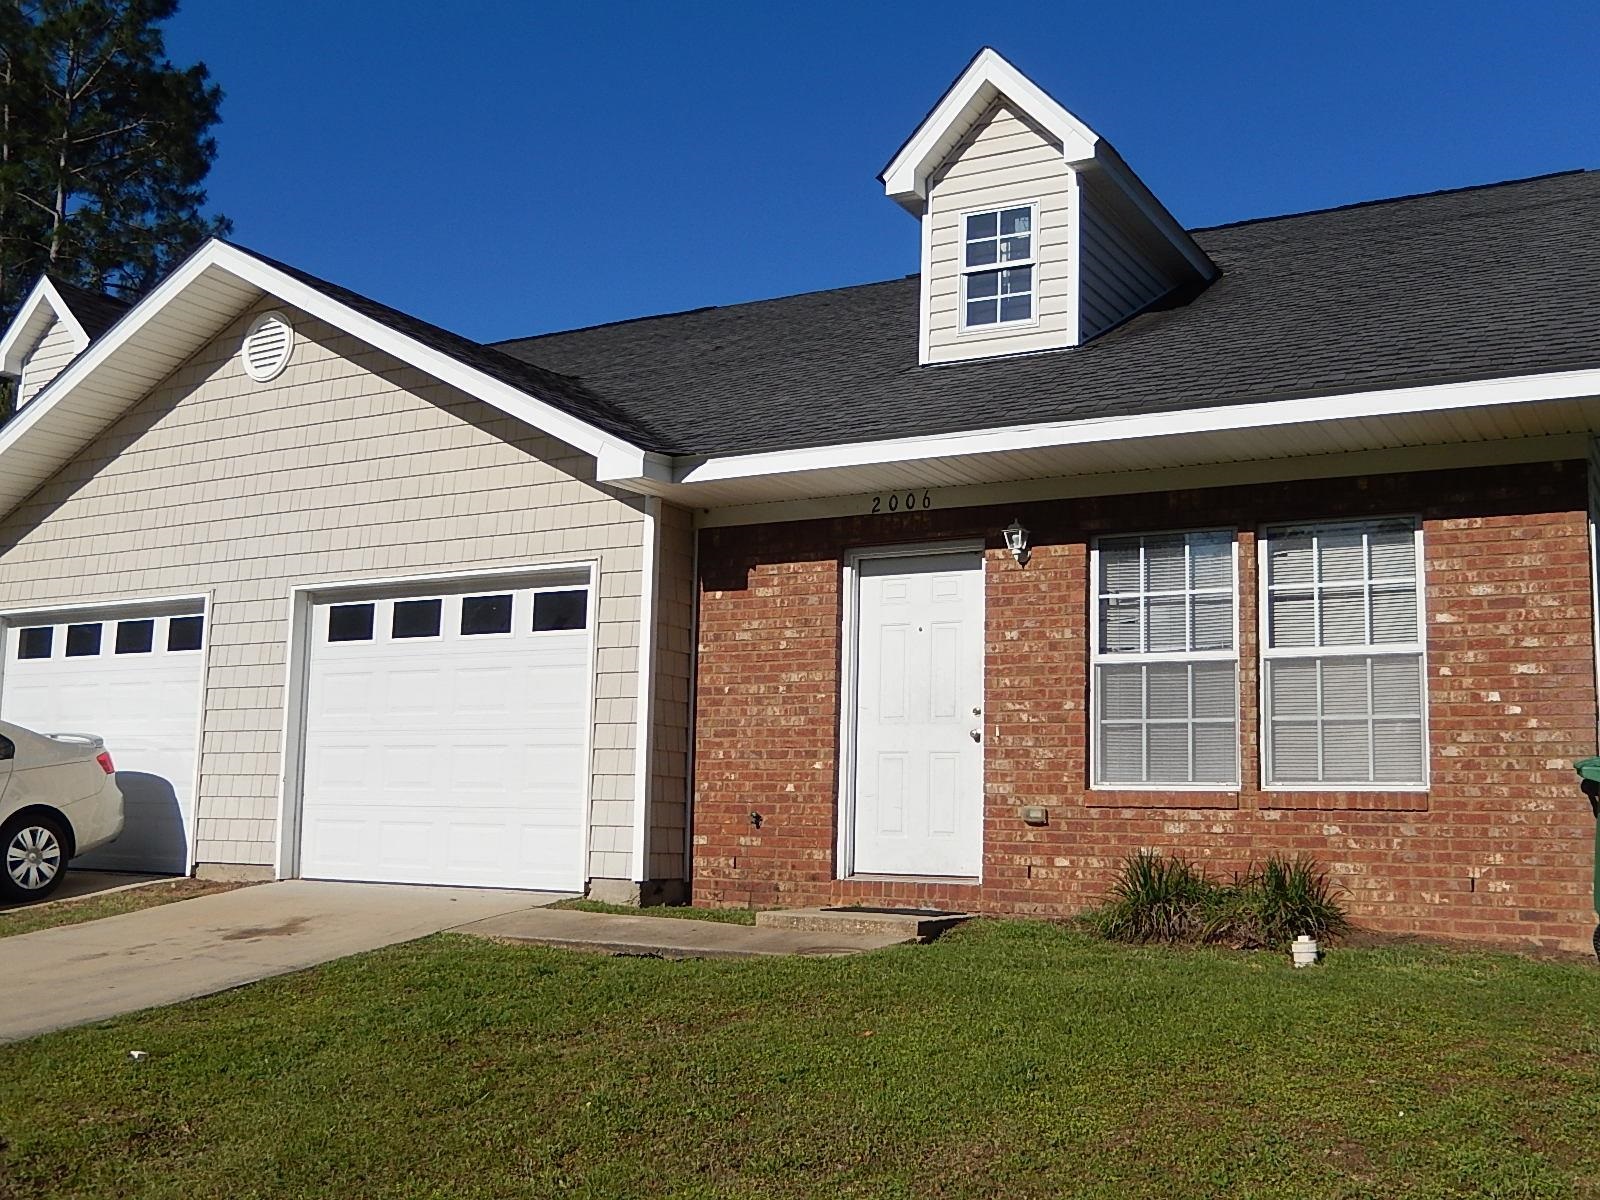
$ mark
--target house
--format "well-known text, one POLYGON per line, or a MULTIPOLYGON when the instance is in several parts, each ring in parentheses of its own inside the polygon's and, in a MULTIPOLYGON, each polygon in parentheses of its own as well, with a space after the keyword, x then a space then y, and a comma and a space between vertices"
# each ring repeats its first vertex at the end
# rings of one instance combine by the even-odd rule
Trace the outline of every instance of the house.
POLYGON ((1185 230, 1111 145, 991 50, 980 52, 889 161, 881 182, 920 229, 921 270, 900 280, 479 346, 238 247, 212 242, 116 323, 45 282, 0 346, 28 401, 0 441, 0 611, 7 630, 0 713, 57 724, 85 711, 152 767, 146 817, 182 869, 554 887, 643 902, 681 891, 708 905, 921 904, 1064 915, 1098 899, 1120 858, 1143 847, 1175 851, 1226 872, 1275 853, 1312 853, 1346 889, 1357 920, 1384 929, 1580 948, 1592 929, 1590 814, 1568 764, 1594 751, 1597 732, 1593 506, 1600 386, 1600 173, 1576 172, 1205 229, 1185 230))

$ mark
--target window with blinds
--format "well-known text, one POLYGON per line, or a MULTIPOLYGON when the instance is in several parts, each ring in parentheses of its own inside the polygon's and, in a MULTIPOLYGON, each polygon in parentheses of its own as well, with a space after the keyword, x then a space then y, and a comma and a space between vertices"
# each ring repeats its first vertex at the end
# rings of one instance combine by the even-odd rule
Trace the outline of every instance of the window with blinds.
POLYGON ((1421 607, 1420 534, 1414 520, 1386 520, 1360 523, 1329 523, 1267 530, 1263 543, 1265 628, 1263 640, 1264 768, 1266 785, 1325 787, 1423 786, 1427 783, 1424 652, 1421 607))
POLYGON ((1094 548, 1093 720, 1093 782, 1100 787, 1239 786, 1235 539, 1229 530, 1100 538, 1094 548))

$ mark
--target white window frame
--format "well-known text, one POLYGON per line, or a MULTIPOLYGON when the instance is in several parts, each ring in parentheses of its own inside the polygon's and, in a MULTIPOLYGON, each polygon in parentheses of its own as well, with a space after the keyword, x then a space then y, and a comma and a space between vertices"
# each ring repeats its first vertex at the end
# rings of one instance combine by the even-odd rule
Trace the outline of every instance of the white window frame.
POLYGON ((1095 537, 1091 543, 1089 569, 1089 620, 1090 634, 1089 699, 1090 788, 1095 791, 1152 792, 1161 790, 1228 793, 1242 790, 1243 726, 1241 710, 1240 589, 1238 530, 1229 526, 1106 533, 1095 537), (1234 719, 1236 772, 1232 782, 1106 782, 1102 779, 1099 669, 1105 664, 1140 665, 1175 662, 1188 664, 1205 661, 1234 663, 1236 708, 1234 719), (1104 653, 1101 646, 1100 581, 1101 541, 1109 539, 1173 537, 1198 534, 1226 534, 1230 545, 1232 613, 1232 649, 1219 651, 1104 653))
POLYGON ((1030 200, 1012 203, 988 204, 963 210, 957 214, 957 263, 960 281, 958 291, 958 333, 975 334, 1032 327, 1039 323, 1040 296, 1039 253, 1039 200, 1030 200), (993 273, 997 274, 1005 269, 1025 266, 1031 268, 1030 315, 1025 319, 997 320, 992 323, 970 325, 967 320, 968 281, 973 275, 993 273), (1000 213, 1026 207, 1030 213, 1030 255, 1027 259, 970 267, 966 265, 967 222, 970 217, 993 213, 997 219, 997 255, 999 242, 998 219, 1000 213))
POLYGON ((1429 678, 1426 645, 1426 569, 1421 518, 1415 514, 1392 514, 1352 519, 1311 520, 1279 523, 1262 527, 1257 533, 1258 596, 1257 600, 1258 670, 1258 744, 1260 791, 1286 793, 1362 792, 1375 793, 1426 793, 1430 790, 1432 745, 1429 712, 1429 678), (1270 769, 1272 726, 1267 661, 1277 658, 1379 657, 1417 655, 1421 701, 1419 710, 1422 738, 1422 778, 1419 782, 1379 781, 1278 783, 1272 780, 1270 769), (1274 536, 1301 531, 1340 529, 1370 530, 1373 526, 1409 522, 1413 529, 1416 594, 1417 640, 1413 643, 1394 643, 1303 647, 1272 649, 1270 645, 1270 598, 1269 575, 1270 549, 1274 536))

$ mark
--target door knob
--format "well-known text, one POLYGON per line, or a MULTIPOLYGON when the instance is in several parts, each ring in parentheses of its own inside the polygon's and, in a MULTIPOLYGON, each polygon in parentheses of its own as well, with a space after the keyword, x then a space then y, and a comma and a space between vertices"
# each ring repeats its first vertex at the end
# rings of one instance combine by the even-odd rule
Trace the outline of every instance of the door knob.
POLYGON ((982 736, 981 729, 974 729, 970 730, 970 736, 974 742, 981 742, 982 736))
POLYGON ((974 706, 971 711, 973 716, 979 716, 982 714, 982 710, 980 706, 974 706))

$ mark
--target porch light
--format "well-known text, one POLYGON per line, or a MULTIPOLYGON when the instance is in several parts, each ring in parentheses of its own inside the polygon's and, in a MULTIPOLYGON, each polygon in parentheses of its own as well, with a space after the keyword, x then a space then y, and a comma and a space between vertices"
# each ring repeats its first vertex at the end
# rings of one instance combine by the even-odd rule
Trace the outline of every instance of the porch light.
POLYGON ((1018 565, 1026 565, 1030 557, 1029 534, 1020 521, 1016 519, 1002 530, 1006 546, 1018 565))

